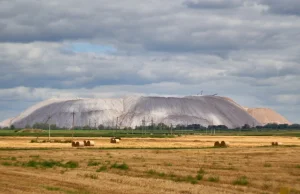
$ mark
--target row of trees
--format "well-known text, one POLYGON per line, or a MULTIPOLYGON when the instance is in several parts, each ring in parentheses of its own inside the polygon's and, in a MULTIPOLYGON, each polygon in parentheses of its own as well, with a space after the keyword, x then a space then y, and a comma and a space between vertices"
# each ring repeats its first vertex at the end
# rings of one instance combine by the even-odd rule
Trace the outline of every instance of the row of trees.
MULTIPOLYGON (((167 125, 163 123, 158 123, 160 124, 155 124, 148 126, 137 126, 133 129, 138 130, 208 130, 225 130, 230 129, 225 125, 210 125, 207 127, 203 126, 199 124, 181 125, 177 125, 175 126, 171 125, 167 125)), ((249 130, 254 129, 252 130, 271 129, 281 130, 290 129, 300 129, 300 124, 290 124, 292 125, 285 124, 281 124, 271 123, 263 126, 259 126, 251 127, 248 123, 243 126, 239 128, 234 128, 237 130, 249 130)), ((116 129, 116 127, 107 126, 101 125, 100 124, 97 128, 89 126, 76 126, 75 125, 74 130, 103 130, 116 129)), ((44 129, 45 130, 49 129, 49 125, 45 123, 36 123, 32 126, 28 125, 24 128, 44 129)), ((51 130, 52 130, 67 129, 65 128, 61 128, 55 125, 56 124, 51 124, 50 126, 51 130)), ((134 128, 128 127, 124 127, 126 128, 122 128, 122 130, 131 130, 134 128)), ((10 128, 10 129, 15 129, 15 128, 13 124, 10 128)), ((5 129, 9 129, 9 128, 5 128, 5 129)))

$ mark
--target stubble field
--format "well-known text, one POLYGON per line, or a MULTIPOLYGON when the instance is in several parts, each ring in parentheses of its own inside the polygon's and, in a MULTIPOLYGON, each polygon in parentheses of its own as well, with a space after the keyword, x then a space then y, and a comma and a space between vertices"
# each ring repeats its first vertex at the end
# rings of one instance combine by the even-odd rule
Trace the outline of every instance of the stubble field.
POLYGON ((209 136, 185 136, 173 138, 128 138, 122 139, 120 144, 111 144, 108 138, 92 138, 96 143, 96 147, 88 148, 72 148, 69 143, 29 143, 32 138, 24 137, 6 137, 0 138, 0 193, 185 193, 279 193, 280 189, 286 187, 290 189, 290 193, 300 193, 300 140, 295 137, 283 137, 209 136), (211 148, 215 140, 230 141, 230 148, 211 148), (283 142, 283 146, 273 147, 269 145, 273 141, 283 142))

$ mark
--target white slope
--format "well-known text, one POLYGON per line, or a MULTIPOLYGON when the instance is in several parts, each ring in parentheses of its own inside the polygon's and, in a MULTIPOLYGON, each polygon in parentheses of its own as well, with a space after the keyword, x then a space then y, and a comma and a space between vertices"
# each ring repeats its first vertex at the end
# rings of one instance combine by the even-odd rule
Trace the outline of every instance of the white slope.
POLYGON ((0 128, 10 127, 13 119, 15 118, 10 118, 5 120, 1 122, 0 123, 0 128))
POLYGON ((13 124, 17 127, 23 127, 37 123, 46 123, 55 124, 60 127, 71 127, 73 122, 73 111, 74 113, 74 126, 97 126, 101 124, 108 126, 115 126, 116 124, 121 127, 133 127, 142 125, 142 119, 146 121, 145 125, 150 125, 152 121, 156 124, 163 122, 168 125, 186 124, 200 124, 204 126, 213 125, 225 125, 231 128, 240 127, 245 124, 254 125, 260 125, 260 123, 248 114, 245 110, 235 103, 227 100, 221 97, 213 96, 193 96, 180 98, 170 97, 149 97, 133 96, 120 99, 51 99, 40 103, 28 109, 12 120, 11 124, 13 124))
POLYGON ((99 124, 103 124, 107 126, 115 125, 114 121, 123 111, 123 100, 119 99, 72 99, 58 100, 48 100, 28 109, 19 116, 13 120, 13 124, 17 127, 24 127, 27 125, 31 126, 36 123, 46 123, 55 124, 60 127, 65 127, 70 128, 73 124, 73 112, 74 114, 74 126, 84 126, 88 125, 93 126, 98 126, 99 124))
POLYGON ((234 103, 228 101, 221 97, 213 96, 192 96, 181 98, 167 97, 144 97, 136 98, 134 104, 131 100, 130 108, 126 112, 126 113, 120 116, 120 126, 130 126, 132 127, 142 125, 142 120, 145 119, 147 125, 151 125, 152 119, 154 123, 164 123, 168 125, 186 124, 200 124, 204 126, 213 125, 225 125, 231 128, 240 127, 246 124, 253 126, 260 125, 260 123, 252 117, 243 109, 234 103))

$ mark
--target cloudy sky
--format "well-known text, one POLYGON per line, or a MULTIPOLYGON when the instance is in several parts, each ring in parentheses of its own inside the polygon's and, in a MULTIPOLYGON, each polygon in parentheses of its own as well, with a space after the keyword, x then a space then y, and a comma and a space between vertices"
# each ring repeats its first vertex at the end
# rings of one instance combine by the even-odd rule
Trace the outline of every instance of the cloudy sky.
POLYGON ((228 96, 244 106, 273 108, 291 121, 300 123, 300 0, 149 0, 145 1, 137 0, 53 0, 49 1, 43 0, 0 0, 0 121, 16 115, 35 103, 53 97, 118 97, 131 94, 180 96, 195 95, 203 90, 204 95, 217 93, 222 96, 228 96))

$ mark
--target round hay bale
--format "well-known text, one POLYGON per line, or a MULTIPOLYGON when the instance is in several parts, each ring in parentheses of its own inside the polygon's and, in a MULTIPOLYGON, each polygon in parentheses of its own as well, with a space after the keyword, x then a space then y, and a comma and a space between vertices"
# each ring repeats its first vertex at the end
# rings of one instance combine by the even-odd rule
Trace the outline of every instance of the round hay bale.
POLYGON ((116 143, 116 139, 115 138, 111 138, 110 142, 112 143, 116 143))
POLYGON ((278 147, 279 145, 283 145, 283 143, 281 142, 277 142, 278 147))
POLYGON ((76 147, 76 142, 74 141, 72 141, 72 147, 76 147))
POLYGON ((111 138, 111 143, 119 143, 121 141, 119 139, 111 138))
POLYGON ((117 137, 114 139, 118 139, 121 140, 121 137, 117 137))
POLYGON ((272 142, 271 145, 274 146, 275 144, 275 142, 272 142))
POLYGON ((229 142, 222 141, 220 145, 222 147, 229 147, 229 142))
POLYGON ((219 141, 217 141, 214 143, 214 147, 220 147, 220 145, 219 141))
POLYGON ((86 140, 82 141, 84 142, 84 146, 88 146, 88 141, 86 140))
POLYGON ((95 142, 93 141, 88 140, 87 142, 87 146, 94 146, 95 144, 95 142))
POLYGON ((77 141, 76 143, 76 147, 83 147, 84 146, 84 142, 80 141, 77 141))

